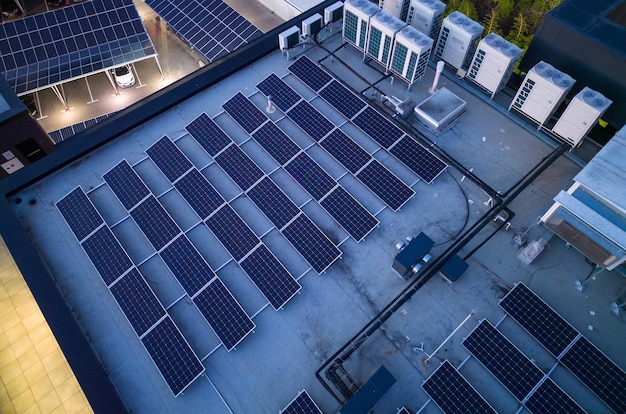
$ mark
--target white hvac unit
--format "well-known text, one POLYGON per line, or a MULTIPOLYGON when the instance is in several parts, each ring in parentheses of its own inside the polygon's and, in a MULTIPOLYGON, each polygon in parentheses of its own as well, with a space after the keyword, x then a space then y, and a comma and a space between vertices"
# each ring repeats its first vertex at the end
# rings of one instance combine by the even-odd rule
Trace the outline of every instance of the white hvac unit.
POLYGON ((298 45, 300 40, 300 29, 296 26, 294 26, 282 32, 278 35, 279 39, 279 46, 282 51, 285 51, 293 47, 298 45))
POLYGON ((545 62, 541 61, 530 69, 515 96, 509 108, 516 109, 538 123, 540 127, 550 118, 575 83, 574 79, 545 62))
POLYGON ((383 65, 387 69, 389 64, 393 45, 396 34, 403 28, 407 26, 406 23, 384 11, 380 12, 372 16, 370 20, 370 25, 367 42, 366 55, 374 59, 383 65))
POLYGON ((338 1, 329 6, 324 9, 324 24, 327 25, 343 18, 343 1, 338 1))
POLYGON ((421 32, 433 39, 436 39, 440 31, 446 6, 444 3, 438 0, 410 0, 406 22, 421 32))
POLYGON ((613 102, 601 94, 585 86, 571 101, 551 131, 574 147, 578 146, 589 131, 606 111, 613 102))
POLYGON ((369 28, 370 18, 381 10, 380 8, 367 0, 347 0, 344 2, 343 27, 343 37, 344 41, 348 42, 362 51, 365 51, 367 36, 369 28))
POLYGON ((382 9, 395 17, 405 21, 407 16, 410 0, 379 0, 378 4, 382 9))
POLYGON ((495 33, 491 33, 479 42, 467 75, 468 78, 490 92, 492 97, 505 87, 522 52, 521 48, 515 45, 495 33))
POLYGON ((316 12, 315 14, 306 19, 302 21, 302 37, 310 37, 314 36, 321 30, 322 26, 322 16, 316 12))
POLYGON ((394 73, 407 81, 410 87, 412 83, 419 81, 424 75, 433 44, 433 40, 429 37, 411 26, 405 26, 396 36, 391 61, 389 69, 394 73))
POLYGON ((435 50, 435 56, 446 62, 456 69, 459 69, 468 67, 475 51, 481 35, 483 31, 483 26, 467 17, 462 13, 455 11, 446 17, 443 21, 441 29, 435 50))

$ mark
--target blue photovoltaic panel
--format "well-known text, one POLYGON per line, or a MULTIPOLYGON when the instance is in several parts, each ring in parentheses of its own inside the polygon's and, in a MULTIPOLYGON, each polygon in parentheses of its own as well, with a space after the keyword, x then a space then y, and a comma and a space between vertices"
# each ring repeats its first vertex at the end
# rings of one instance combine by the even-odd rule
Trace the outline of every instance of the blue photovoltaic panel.
POLYGON ((296 249, 317 273, 322 273, 336 260, 341 256, 341 252, 331 240, 304 214, 300 214, 288 226, 284 228, 282 232, 285 237, 296 249))
POLYGON ((188 239, 186 235, 182 234, 160 252, 160 256, 189 296, 192 297, 210 281, 215 275, 213 271, 208 264, 188 239))
POLYGON ((182 231, 179 227, 173 220, 155 197, 151 195, 148 199, 138 205, 130 213, 132 217, 150 242, 154 247, 158 251, 176 237, 182 231))
POLYGON ((162 305, 138 270, 134 268, 131 271, 110 287, 111 292, 139 338, 151 327, 167 314, 162 305))
POLYGON ((356 200, 342 187, 338 186, 325 198, 320 202, 321 206, 358 242, 368 235, 380 222, 356 200))
POLYGON ((337 184, 335 180, 328 174, 306 153, 301 153, 285 166, 285 169, 314 199, 319 200, 334 188, 337 184))
POLYGON ((104 221, 83 190, 79 186, 73 190, 56 204, 59 211, 78 240, 82 240, 97 228, 104 223, 104 221))
POLYGON ((171 182, 173 182, 188 171, 194 166, 191 163, 178 147, 166 136, 164 136, 145 151, 148 155, 168 179, 171 182))
POLYGON ((260 242, 258 238, 255 234, 231 207, 227 204, 220 208, 217 212, 207 219, 206 223, 217 238, 236 261, 240 260, 254 248, 260 242))
POLYGON ((313 90, 317 92, 330 82, 333 78, 321 68, 307 57, 306 56, 302 56, 287 68, 293 74, 313 90))
POLYGON ((205 219, 226 202, 222 197, 201 172, 194 168, 178 180, 174 185, 175 187, 187 202, 194 210, 203 221, 205 219))
POLYGON ((268 122, 256 131, 252 136, 266 152, 276 160, 281 166, 284 165, 300 152, 300 147, 277 126, 272 122, 268 122))
POLYGON ((125 208, 129 210, 151 193, 146 186, 142 180, 126 160, 123 160, 109 171, 103 175, 104 179, 125 208))
POLYGON ((159 323, 142 338, 142 342, 173 394, 177 396, 189 385, 204 372, 204 367, 174 323, 169 316, 159 323))
POLYGON ((429 184, 446 169, 447 165, 441 160, 412 138, 406 136, 389 150, 399 160, 412 170, 422 179, 429 184))
POLYGON ((325 138, 321 141, 320 145, 328 152, 349 171, 353 174, 355 174, 372 159, 372 156, 368 153, 359 145, 355 142, 347 135, 339 129, 335 129, 325 138))
POLYGON ((298 214, 300 210, 284 193, 269 177, 266 177, 246 193, 248 196, 266 216, 272 222, 276 228, 280 230, 298 214))
POLYGON ((334 80, 323 88, 318 94, 338 111, 343 114, 346 118, 351 119, 364 108, 367 104, 351 91, 336 80, 334 80))
POLYGON ((264 176, 264 173, 237 145, 233 144, 228 147, 217 156, 215 158, 216 161, 220 166, 241 189, 245 191, 264 176))
POLYGON ((213 157, 231 143, 232 139, 226 135, 223 131, 207 114, 203 113, 188 125, 185 128, 196 141, 213 157))
POLYGON ((108 226, 104 226, 82 242, 83 248, 106 285, 109 286, 123 274, 131 268, 133 264, 123 248, 108 226))
POLYGON ((250 134, 265 122, 267 121, 268 117, 246 97, 240 92, 222 105, 223 109, 247 132, 250 134))
POLYGON ((298 394, 286 407, 279 411, 279 414, 324 414, 310 396, 306 390, 301 390, 298 394))
POLYGON ((404 135, 404 132, 373 108, 368 106, 353 119, 354 124, 357 126, 371 138, 385 149, 390 147, 404 135))
POLYGON ((378 161, 374 160, 355 176, 362 182, 384 202, 391 208, 396 211, 408 201, 415 193, 412 188, 408 186, 378 161))
POLYGON ((262 244, 241 262, 241 267, 265 297, 275 310, 279 310, 301 289, 301 285, 297 282, 272 253, 262 244))
POLYGON ((274 103, 283 113, 293 106, 303 98, 281 79, 276 74, 271 74, 255 87, 266 96, 271 96, 274 103))
POLYGON ((585 412, 575 401, 553 382, 550 378, 546 378, 544 382, 533 392, 524 404, 533 414, 553 413, 584 414, 585 412))
POLYGON ((544 376, 543 372, 520 351, 490 323, 484 319, 462 343, 475 358, 484 366, 521 402, 528 395, 544 376))
POLYGON ((423 382, 422 387, 439 408, 446 414, 487 413, 496 413, 496 411, 491 407, 471 384, 445 359, 438 368, 423 382))
POLYGON ((520 282, 500 301, 500 305, 504 311, 512 317, 553 355, 558 358, 561 354, 578 335, 578 331, 573 327, 555 311, 525 285, 520 282))
POLYGON ((231 350, 253 330, 255 326, 254 322, 250 318, 220 279, 216 276, 207 287, 199 292, 197 296, 193 298, 195 304, 225 347, 227 351, 231 350))
POLYGON ((314 140, 318 142, 332 130, 335 126, 328 119, 309 103, 305 101, 302 101, 287 112, 287 115, 306 133, 314 140))
POLYGON ((577 339, 561 358, 561 363, 567 368, 612 409, 616 413, 626 413, 626 373, 583 336, 579 336, 577 339))

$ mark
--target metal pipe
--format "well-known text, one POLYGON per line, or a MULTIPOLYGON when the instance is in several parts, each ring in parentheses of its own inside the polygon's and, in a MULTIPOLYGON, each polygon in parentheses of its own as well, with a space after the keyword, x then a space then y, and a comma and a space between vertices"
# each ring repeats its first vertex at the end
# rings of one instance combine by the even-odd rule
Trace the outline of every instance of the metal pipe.
POLYGON ((426 365, 428 362, 447 342, 475 313, 476 309, 473 309, 461 323, 451 332, 448 336, 433 352, 433 353, 423 360, 423 361, 426 365))

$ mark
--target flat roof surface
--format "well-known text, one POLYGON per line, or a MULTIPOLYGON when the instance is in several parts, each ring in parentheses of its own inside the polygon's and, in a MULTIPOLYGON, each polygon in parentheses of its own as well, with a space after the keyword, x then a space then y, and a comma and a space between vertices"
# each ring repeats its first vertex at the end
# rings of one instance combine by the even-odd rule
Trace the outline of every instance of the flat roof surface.
MULTIPOLYGON (((451 165, 430 186, 287 71, 290 61, 277 50, 44 178, 10 196, 13 208, 84 330, 126 407, 136 413, 209 411, 213 413, 277 412, 305 388, 323 412, 335 412, 340 406, 315 377, 315 371, 412 282, 397 277, 391 267, 397 242, 422 231, 435 241, 433 260, 443 254, 461 232, 479 222, 490 211, 489 192, 507 196, 530 171, 555 149, 537 137, 535 129, 526 127, 446 73, 439 83, 468 103, 466 116, 435 139, 428 132, 411 130, 411 122, 399 125, 451 165), (275 73, 334 124, 417 193, 395 213, 279 110, 266 115, 381 223, 359 244, 253 139, 220 106, 239 92, 250 99, 264 114, 268 102, 255 85, 275 73), (206 372, 175 398, 54 204, 79 185, 85 191, 202 362, 206 372), (123 160, 127 160, 257 325, 234 349, 228 352, 177 282, 101 176, 123 160), (280 311, 275 311, 205 224, 200 221, 145 150, 166 134, 206 178, 303 287, 280 311), (184 127, 204 112, 225 132, 341 250, 342 258, 319 276, 184 127)), ((353 379, 362 385, 383 363, 398 381, 376 406, 376 411, 393 412, 403 405, 415 411, 427 403, 424 413, 439 412, 419 385, 447 358, 468 380, 498 412, 516 412, 521 404, 462 347, 461 341, 485 317, 547 373, 556 360, 498 307, 498 300, 519 280, 526 284, 621 367, 626 366, 626 356, 623 352, 624 318, 609 313, 609 306, 626 287, 626 280, 616 272, 605 272, 586 283, 584 294, 574 289, 575 280, 585 280, 592 268, 579 253, 552 237, 548 248, 528 267, 516 258, 521 250, 513 241, 515 234, 529 241, 543 236, 547 229, 533 225, 561 188, 567 188, 580 168, 566 157, 559 157, 508 205, 515 214, 508 231, 500 231, 480 245, 497 227, 490 222, 460 252, 470 266, 461 279, 452 285, 435 276, 363 343, 343 365, 353 379), (476 313, 426 365, 423 361, 472 311, 476 313)), ((364 64, 360 53, 335 35, 321 47, 309 47, 305 53, 377 108, 381 93, 420 102, 426 99, 435 68, 429 68, 423 81, 407 92, 404 82, 390 81, 375 64, 364 64), (331 60, 327 50, 336 50, 331 60)), ((559 364, 549 376, 588 412, 606 412, 608 407, 559 364)))

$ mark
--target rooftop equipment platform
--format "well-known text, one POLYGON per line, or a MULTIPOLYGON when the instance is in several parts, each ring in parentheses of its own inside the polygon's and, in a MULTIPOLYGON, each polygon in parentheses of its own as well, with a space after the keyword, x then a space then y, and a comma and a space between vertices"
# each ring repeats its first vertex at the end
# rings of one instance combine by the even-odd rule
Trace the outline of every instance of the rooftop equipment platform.
POLYGON ((461 114, 465 111, 466 102, 447 89, 442 87, 436 92, 415 107, 414 112, 418 120, 427 127, 434 133, 440 133, 444 128, 448 126, 454 121, 459 118, 461 114))

